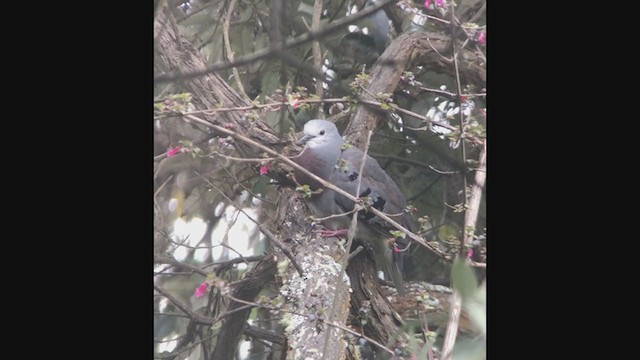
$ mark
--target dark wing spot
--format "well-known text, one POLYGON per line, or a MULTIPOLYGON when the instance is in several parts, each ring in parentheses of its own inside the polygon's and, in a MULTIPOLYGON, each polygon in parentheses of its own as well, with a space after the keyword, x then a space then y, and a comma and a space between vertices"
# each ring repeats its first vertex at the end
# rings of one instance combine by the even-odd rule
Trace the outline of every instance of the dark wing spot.
POLYGON ((355 181, 358 177, 360 175, 356 172, 352 172, 354 173, 351 173, 348 177, 351 182, 355 181))
MULTIPOLYGON (((372 206, 380 211, 384 211, 384 205, 386 204, 386 200, 381 197, 377 197, 377 198, 373 200, 373 202, 372 206)), ((360 218, 367 221, 370 220, 376 216, 373 212, 366 211, 361 214, 360 218)), ((366 195, 362 195, 360 196, 365 196, 370 195, 371 191, 369 188, 362 194, 366 193, 366 195)))
POLYGON ((361 212, 360 219, 367 221, 375 217, 375 214, 371 212, 366 211, 362 211, 364 212, 361 212))
POLYGON ((383 211, 384 206, 386 203, 386 199, 385 201, 382 197, 378 197, 378 198, 374 200, 373 207, 381 211, 383 211))

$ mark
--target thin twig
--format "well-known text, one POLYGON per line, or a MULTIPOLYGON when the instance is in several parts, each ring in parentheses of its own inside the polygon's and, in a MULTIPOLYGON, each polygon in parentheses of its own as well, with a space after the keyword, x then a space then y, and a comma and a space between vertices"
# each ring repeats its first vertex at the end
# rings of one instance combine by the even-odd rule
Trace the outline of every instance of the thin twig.
POLYGON ((428 165, 428 168, 437 173, 443 175, 450 175, 458 173, 461 173, 458 171, 442 171, 437 169, 431 165, 428 165))
POLYGON ((353 335, 361 337, 371 343, 375 345, 381 349, 392 355, 396 355, 395 354, 392 350, 378 342, 366 336, 362 333, 359 333, 344 326, 340 324, 325 321, 324 323, 331 326, 335 327, 352 334, 353 335))
POLYGON ((424 338, 425 346, 429 346, 428 359, 429 360, 433 360, 433 344, 428 344, 432 341, 429 340, 428 333, 429 333, 428 320, 426 315, 425 312, 421 311, 421 309, 418 309, 420 319, 422 320, 422 327, 424 338))
POLYGON ((175 266, 179 266, 188 268, 193 271, 201 275, 206 276, 207 276, 208 273, 200 268, 189 264, 184 263, 174 259, 166 257, 161 257, 157 256, 153 259, 155 263, 163 264, 167 264, 175 266))
POLYGON ((279 239, 268 229, 264 225, 260 223, 244 211, 243 208, 230 198, 221 190, 211 182, 207 179, 198 174, 206 182, 213 188, 219 192, 228 202, 241 212, 252 222, 258 226, 259 230, 269 238, 276 246, 282 250, 285 255, 290 259, 292 264, 302 278, 305 275, 302 269, 295 259, 295 258, 286 245, 279 239))
MULTIPOLYGON (((192 111, 183 113, 183 115, 208 114, 209 115, 219 112, 246 111, 258 109, 279 107, 282 106, 282 102, 271 102, 273 103, 257 104, 253 104, 249 106, 245 106, 226 108, 221 108, 202 110, 192 111)), ((330 103, 347 103, 352 101, 359 102, 380 108, 382 102, 366 99, 333 98, 331 99, 301 99, 297 101, 301 104, 330 103)), ((424 121, 447 129, 453 131, 459 130, 458 128, 447 123, 433 120, 425 116, 400 107, 393 107, 390 109, 385 111, 402 113, 424 121)), ((404 126, 413 130, 426 130, 428 127, 412 128, 405 125, 404 126)), ((471 139, 478 144, 482 143, 478 139, 473 138, 471 139)), ((466 94, 463 96, 471 96, 466 94)), ((159 157, 164 154, 156 156, 159 157)), ((371 96, 375 97, 372 93, 371 96)))
MULTIPOLYGON (((315 0, 313 9, 311 29, 313 32, 320 30, 320 20, 322 12, 323 6, 323 0, 315 0)), ((312 46, 313 52, 314 67, 316 72, 322 73, 322 57, 320 45, 320 41, 314 41, 312 46)), ((323 79, 317 78, 315 86, 316 90, 316 94, 321 100, 324 96, 323 79)), ((318 106, 317 110, 317 114, 318 118, 324 118, 324 112, 322 106, 318 106)))
POLYGON ((322 222, 326 220, 334 218, 339 217, 345 216, 353 213, 354 212, 358 211, 357 207, 352 210, 347 212, 335 214, 320 218, 314 218, 314 220, 322 222))
POLYGON ((166 180, 159 186, 157 190, 154 194, 154 201, 160 192, 169 181, 173 178, 173 174, 169 175, 166 180))
MULTIPOLYGON (((419 86, 418 88, 424 91, 438 93, 453 97, 457 96, 457 94, 442 90, 430 88, 419 86)), ((486 93, 466 93, 462 96, 469 97, 486 97, 486 93)))
POLYGON ((211 155, 219 156, 230 160, 241 162, 257 162, 272 161, 276 159, 275 157, 259 158, 241 158, 225 155, 218 152, 210 154, 211 155))
POLYGON ((258 199, 267 204, 275 206, 276 205, 275 203, 260 195, 253 192, 253 190, 248 188, 244 183, 244 182, 255 176, 250 176, 243 180, 238 179, 237 176, 230 171, 228 169, 225 165, 221 168, 231 177, 235 180, 238 185, 239 185, 252 196, 258 199))
MULTIPOLYGON (((231 0, 228 6, 223 25, 223 38, 228 60, 232 63, 234 62, 234 54, 232 50, 229 35, 229 26, 230 19, 232 14, 235 9, 236 1, 238 0, 231 0)), ((237 67, 232 68, 233 75, 236 81, 237 86, 241 93, 245 98, 249 98, 246 93, 243 86, 237 67)))
MULTIPOLYGON (((342 292, 342 288, 344 285, 344 281, 338 281, 332 307, 328 319, 332 321, 336 312, 340 306, 342 292)), ((358 210, 353 213, 348 233, 346 248, 348 253, 355 236, 358 222, 358 210)), ((371 137, 373 132, 369 130, 360 166, 357 173, 363 174, 364 165, 365 165, 371 137)), ((347 256, 341 260, 341 270, 338 279, 343 279, 350 257, 347 256)), ((323 354, 323 359, 325 358, 324 354, 327 354, 328 350, 327 347, 329 343, 329 337, 331 336, 331 332, 327 332, 325 336, 323 354)), ((356 187, 356 194, 360 194, 361 183, 363 176, 358 176, 356 187)), ((354 205, 354 210, 359 208, 357 201, 354 205)))
POLYGON ((436 93, 446 95, 451 97, 455 97, 457 95, 454 93, 438 89, 429 88, 422 86, 418 86, 419 89, 424 91, 436 93))
POLYGON ((166 297, 171 302, 175 305, 188 316, 190 320, 194 320, 196 314, 191 311, 188 307, 173 296, 167 292, 156 285, 154 283, 154 289, 159 293, 166 297))
MULTIPOLYGON (((459 291, 454 290, 447 327, 442 349, 442 360, 448 360, 452 359, 453 351, 459 325, 459 321, 462 304, 462 299, 459 291)), ((475 222, 477 218, 477 209, 474 211, 475 215, 470 213, 469 209, 467 209, 467 185, 466 176, 463 172, 462 176, 463 184, 463 197, 462 202, 465 221, 463 229, 462 243, 460 247, 461 256, 465 259, 467 258, 466 245, 471 243, 472 239, 469 238, 467 225, 472 225, 475 229, 475 222), (474 219, 470 218, 470 215, 474 215, 474 219), (472 219, 473 223, 467 223, 472 219)), ((456 81, 458 100, 462 105, 462 95, 460 77, 457 58, 459 53, 456 49, 456 37, 455 14, 452 2, 449 9, 451 16, 451 20, 453 59, 456 81)), ((461 150, 462 164, 466 164, 466 148, 464 138, 464 116, 463 111, 459 111, 459 118, 461 135, 461 150)), ((473 186, 480 194, 478 198, 478 206, 481 195, 481 187, 473 186)), ((484 172, 477 172, 476 175, 480 174, 484 174, 484 172)))
MULTIPOLYGON (((440 53, 433 45, 428 37, 426 39, 428 44, 434 52, 438 55, 445 61, 450 63, 453 60, 451 59, 446 57, 441 54, 440 53)), ((454 41, 456 39, 452 37, 452 41, 454 41)))

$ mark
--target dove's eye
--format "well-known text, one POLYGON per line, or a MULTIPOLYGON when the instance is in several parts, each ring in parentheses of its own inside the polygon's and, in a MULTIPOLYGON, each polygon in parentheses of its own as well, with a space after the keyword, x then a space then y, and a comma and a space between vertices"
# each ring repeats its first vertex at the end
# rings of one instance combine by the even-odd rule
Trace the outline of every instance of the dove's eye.
POLYGON ((326 134, 325 133, 324 129, 323 131, 322 129, 319 134, 322 135, 326 134))

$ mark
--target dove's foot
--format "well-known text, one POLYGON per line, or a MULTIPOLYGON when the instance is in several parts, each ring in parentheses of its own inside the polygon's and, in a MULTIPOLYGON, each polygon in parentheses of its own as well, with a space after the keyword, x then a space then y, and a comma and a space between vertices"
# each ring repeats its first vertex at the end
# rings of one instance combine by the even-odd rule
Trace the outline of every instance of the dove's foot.
POLYGON ((342 235, 346 235, 348 233, 348 229, 340 229, 336 230, 319 230, 313 231, 323 237, 337 237, 342 235))

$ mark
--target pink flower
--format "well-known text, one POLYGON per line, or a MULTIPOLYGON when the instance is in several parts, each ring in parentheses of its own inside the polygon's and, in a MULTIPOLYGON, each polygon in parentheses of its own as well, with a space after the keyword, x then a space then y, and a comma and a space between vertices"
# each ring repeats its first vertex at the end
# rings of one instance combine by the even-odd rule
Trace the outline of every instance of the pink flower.
POLYGON ((469 258, 472 258, 474 253, 474 250, 472 249, 470 249, 467 254, 468 259, 469 258))
POLYGON ((177 146, 167 151, 167 157, 171 157, 175 155, 181 151, 181 146, 177 146))
POLYGON ((482 31, 484 32, 480 32, 477 38, 477 40, 481 45, 486 46, 486 32, 482 31))
POLYGON ((209 285, 205 280, 196 290, 195 293, 195 297, 198 298, 203 296, 205 291, 208 289, 209 285))
POLYGON ((268 174, 270 168, 270 164, 268 161, 266 164, 260 167, 260 175, 264 175, 263 176, 268 174))
POLYGON ((290 105, 295 109, 298 109, 301 105, 300 101, 299 99, 295 99, 292 101, 290 101, 290 105))
MULTIPOLYGON (((436 0, 436 7, 443 7, 444 5, 444 0, 436 0)), ((427 8, 432 4, 432 0, 425 0, 424 5, 425 8, 427 8)))

